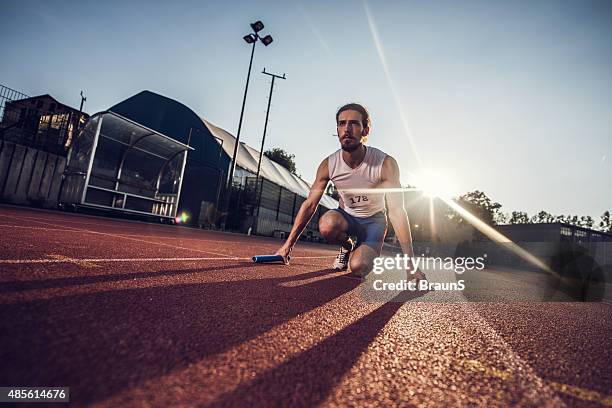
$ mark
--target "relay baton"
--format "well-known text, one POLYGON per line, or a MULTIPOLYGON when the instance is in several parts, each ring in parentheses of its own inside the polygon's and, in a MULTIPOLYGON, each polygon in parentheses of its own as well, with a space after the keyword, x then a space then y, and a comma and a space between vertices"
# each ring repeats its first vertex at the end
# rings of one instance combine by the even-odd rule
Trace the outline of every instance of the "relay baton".
MULTIPOLYGON (((253 262, 258 263, 267 263, 280 262, 284 263, 284 258, 280 255, 257 255, 252 257, 253 262)), ((289 261, 291 257, 287 256, 287 261, 289 261)))

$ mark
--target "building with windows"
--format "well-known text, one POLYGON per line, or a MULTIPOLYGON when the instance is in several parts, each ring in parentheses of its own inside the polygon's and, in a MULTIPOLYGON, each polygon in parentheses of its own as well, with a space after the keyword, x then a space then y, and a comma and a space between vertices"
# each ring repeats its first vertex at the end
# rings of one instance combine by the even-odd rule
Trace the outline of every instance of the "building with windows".
POLYGON ((13 91, 11 98, 2 97, 2 112, 0 124, 0 139, 60 155, 66 156, 77 130, 87 119, 88 115, 58 101, 48 94, 31 97, 13 91))
POLYGON ((62 103, 49 95, 31 97, 10 88, 0 85, 0 200, 5 202, 51 208, 57 208, 59 193, 61 189, 68 152, 79 130, 86 120, 88 115, 62 103))
POLYGON ((556 272, 563 276, 584 279, 590 279, 612 282, 612 234, 587 228, 561 223, 532 223, 524 224, 501 225, 494 227, 507 238, 508 242, 493 242, 482 235, 479 242, 470 244, 471 252, 481 255, 486 253, 490 264, 528 270, 541 270, 537 266, 513 252, 511 247, 515 244, 528 252, 556 272))
POLYGON ((566 242, 587 245, 602 242, 612 242, 612 234, 583 227, 562 223, 529 223, 525 224, 521 224, 501 225, 496 227, 497 230, 512 240, 520 242, 566 242))

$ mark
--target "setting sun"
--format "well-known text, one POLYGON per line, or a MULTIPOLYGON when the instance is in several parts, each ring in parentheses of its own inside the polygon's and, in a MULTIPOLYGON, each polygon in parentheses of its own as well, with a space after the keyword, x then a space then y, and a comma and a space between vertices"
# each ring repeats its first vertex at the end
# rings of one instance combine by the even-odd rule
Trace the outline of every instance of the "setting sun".
POLYGON ((448 199, 457 194, 455 185, 447 173, 439 170, 425 170, 415 176, 414 183, 418 189, 419 189, 427 196, 432 198, 437 197, 448 199))

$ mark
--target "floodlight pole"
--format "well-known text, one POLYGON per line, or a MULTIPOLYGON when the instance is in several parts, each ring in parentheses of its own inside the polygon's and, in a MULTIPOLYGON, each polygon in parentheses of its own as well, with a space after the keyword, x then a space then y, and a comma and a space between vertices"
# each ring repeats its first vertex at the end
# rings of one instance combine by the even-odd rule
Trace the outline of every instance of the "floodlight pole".
MULTIPOLYGON (((241 128, 242 124, 245 106, 249 83, 253 59, 255 48, 257 42, 256 39, 253 43, 249 66, 244 94, 239 122, 235 144, 229 173, 227 183, 228 197, 229 199, 229 191, 232 185, 232 183, 236 165, 237 152, 240 141, 241 128)), ((257 40, 259 37, 257 33, 254 33, 257 40)))
MULTIPOLYGON (((237 159, 237 154, 240 141, 240 136, 246 101, 255 47, 258 40, 259 40, 266 46, 270 45, 273 41, 273 39, 269 34, 261 38, 258 33, 264 28, 264 24, 260 20, 250 24, 253 32, 243 37, 246 42, 253 44, 251 54, 245 89, 243 99, 239 123, 230 167, 226 185, 226 197, 224 207, 226 214, 229 213, 230 196, 237 159)), ((223 229, 225 229, 225 223, 223 223, 223 229)))

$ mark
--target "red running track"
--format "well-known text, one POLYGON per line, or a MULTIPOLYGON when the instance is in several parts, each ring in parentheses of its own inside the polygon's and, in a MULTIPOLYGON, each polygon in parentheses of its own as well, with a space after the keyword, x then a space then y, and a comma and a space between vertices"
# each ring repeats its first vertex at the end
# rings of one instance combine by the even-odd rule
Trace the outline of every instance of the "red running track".
POLYGON ((251 264, 249 256, 272 252, 281 244, 279 240, 14 207, 0 206, 0 355, 2 363, 0 386, 70 386, 71 405, 78 406, 408 406, 501 406, 512 405, 547 406, 612 406, 612 307, 605 303, 436 303, 423 301, 374 303, 363 300, 358 281, 327 269, 337 251, 329 246, 299 243, 290 266, 251 264))

